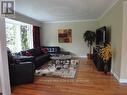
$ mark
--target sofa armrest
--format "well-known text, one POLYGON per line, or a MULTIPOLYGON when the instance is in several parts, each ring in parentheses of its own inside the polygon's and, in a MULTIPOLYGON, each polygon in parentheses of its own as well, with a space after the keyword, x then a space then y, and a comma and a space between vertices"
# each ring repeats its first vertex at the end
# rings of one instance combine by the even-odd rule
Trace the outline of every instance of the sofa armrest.
POLYGON ((15 59, 18 63, 23 62, 33 62, 33 61, 35 57, 33 56, 17 56, 19 57, 15 57, 15 59))

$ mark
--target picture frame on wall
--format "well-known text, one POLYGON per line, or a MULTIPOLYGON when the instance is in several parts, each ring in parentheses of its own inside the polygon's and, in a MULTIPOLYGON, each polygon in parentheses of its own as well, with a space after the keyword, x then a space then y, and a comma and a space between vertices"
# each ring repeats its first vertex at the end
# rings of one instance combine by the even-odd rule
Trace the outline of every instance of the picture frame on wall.
POLYGON ((58 29, 58 42, 61 43, 72 43, 72 29, 58 29))

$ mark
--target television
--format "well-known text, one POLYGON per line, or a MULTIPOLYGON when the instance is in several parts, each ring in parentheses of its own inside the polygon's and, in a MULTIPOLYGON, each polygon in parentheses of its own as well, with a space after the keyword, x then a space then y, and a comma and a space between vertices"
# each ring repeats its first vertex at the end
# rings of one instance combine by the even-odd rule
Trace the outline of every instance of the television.
POLYGON ((108 27, 104 26, 96 30, 96 45, 102 45, 106 43, 109 43, 110 41, 110 33, 107 28, 108 27))

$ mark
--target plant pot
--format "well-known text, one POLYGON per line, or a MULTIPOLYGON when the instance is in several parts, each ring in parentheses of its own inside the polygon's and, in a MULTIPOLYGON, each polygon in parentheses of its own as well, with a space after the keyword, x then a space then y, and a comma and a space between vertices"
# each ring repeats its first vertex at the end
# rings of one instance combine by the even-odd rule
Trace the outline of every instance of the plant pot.
POLYGON ((87 54, 87 58, 89 59, 93 59, 93 54, 87 54))
POLYGON ((105 63, 104 68, 104 72, 107 76, 108 69, 108 65, 109 64, 105 63))

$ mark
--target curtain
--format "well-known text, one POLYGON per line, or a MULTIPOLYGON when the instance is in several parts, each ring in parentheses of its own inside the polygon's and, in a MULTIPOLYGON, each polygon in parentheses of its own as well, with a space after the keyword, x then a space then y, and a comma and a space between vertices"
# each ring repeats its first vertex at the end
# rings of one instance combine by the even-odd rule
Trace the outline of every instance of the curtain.
POLYGON ((36 26, 33 26, 33 44, 34 48, 40 47, 40 27, 36 26))

